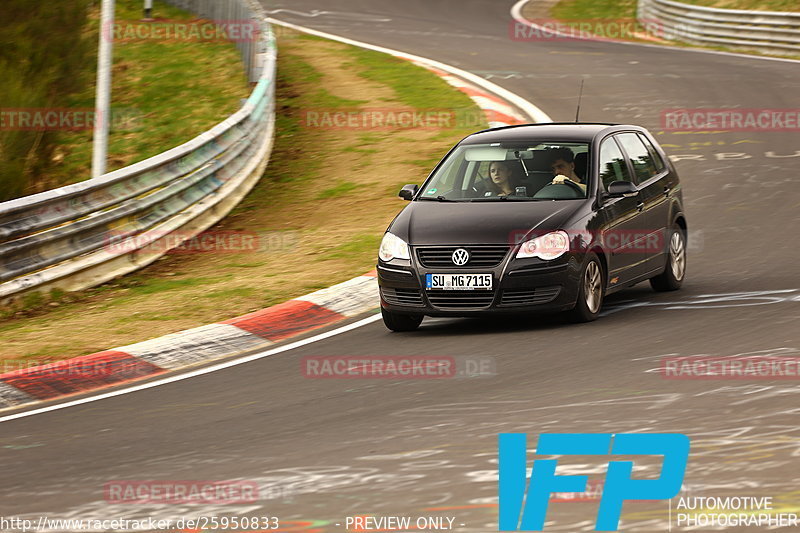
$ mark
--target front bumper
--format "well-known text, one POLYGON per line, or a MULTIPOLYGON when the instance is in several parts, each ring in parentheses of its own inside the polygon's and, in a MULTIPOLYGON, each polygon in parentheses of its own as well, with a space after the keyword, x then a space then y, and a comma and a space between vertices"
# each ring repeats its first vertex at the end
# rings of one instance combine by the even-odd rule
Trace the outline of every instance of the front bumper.
POLYGON ((393 312, 434 316, 480 316, 489 313, 554 312, 570 309, 575 306, 582 258, 570 254, 551 262, 536 260, 512 260, 508 254, 500 264, 490 268, 471 268, 457 267, 427 268, 420 264, 412 251, 412 260, 396 260, 386 263, 379 261, 377 270, 382 308, 393 312), (426 276, 430 273, 491 273, 493 277, 493 289, 468 291, 446 290, 429 290, 425 288, 426 276))

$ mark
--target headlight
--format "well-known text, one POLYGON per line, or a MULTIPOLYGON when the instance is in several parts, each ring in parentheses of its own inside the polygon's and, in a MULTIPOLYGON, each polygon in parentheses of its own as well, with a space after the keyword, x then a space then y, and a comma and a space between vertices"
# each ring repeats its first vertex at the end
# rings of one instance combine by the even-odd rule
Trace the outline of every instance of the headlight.
POLYGON ((569 251, 569 238, 567 233, 559 230, 538 237, 524 242, 516 255, 516 258, 524 258, 537 257, 544 260, 552 260, 557 258, 569 251))
POLYGON ((389 261, 394 258, 403 259, 410 259, 409 249, 407 243, 390 232, 386 232, 382 240, 379 250, 379 258, 383 261, 389 261))

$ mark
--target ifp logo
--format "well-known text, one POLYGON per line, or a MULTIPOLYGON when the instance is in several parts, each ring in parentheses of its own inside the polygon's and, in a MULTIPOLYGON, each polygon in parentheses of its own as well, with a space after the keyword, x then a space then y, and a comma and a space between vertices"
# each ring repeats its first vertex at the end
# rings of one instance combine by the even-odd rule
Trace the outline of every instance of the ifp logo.
MULTIPOLYGON (((664 457, 660 477, 653 480, 637 480, 631 478, 633 461, 610 461, 596 520, 596 531, 617 531, 624 500, 648 500, 671 499, 680 491, 686 469, 690 445, 688 437, 682 434, 599 434, 578 433, 574 434, 540 434, 536 453, 540 455, 647 455, 664 457)), ((588 479, 585 475, 555 475, 557 460, 534 460, 526 498, 526 434, 508 433, 499 435, 499 531, 539 531, 543 529, 551 492, 585 492, 588 479)))

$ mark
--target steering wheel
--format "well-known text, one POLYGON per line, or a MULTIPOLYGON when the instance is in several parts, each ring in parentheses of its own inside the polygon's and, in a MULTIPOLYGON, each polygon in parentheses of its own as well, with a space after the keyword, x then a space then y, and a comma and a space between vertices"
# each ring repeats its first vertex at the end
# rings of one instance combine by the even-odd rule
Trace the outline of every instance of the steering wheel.
MULTIPOLYGON (((567 185, 571 187, 578 192, 580 196, 584 196, 584 191, 580 186, 579 184, 571 180, 567 179, 560 183, 561 184, 567 185)), ((550 184, 554 185, 556 184, 552 183, 550 184)))
POLYGON ((584 197, 584 192, 578 184, 570 181, 566 181, 562 183, 548 183, 538 191, 534 196, 534 198, 547 199, 572 199, 584 197), (567 190, 571 193, 571 197, 565 194, 567 190), (560 190, 563 193, 555 193, 560 190))

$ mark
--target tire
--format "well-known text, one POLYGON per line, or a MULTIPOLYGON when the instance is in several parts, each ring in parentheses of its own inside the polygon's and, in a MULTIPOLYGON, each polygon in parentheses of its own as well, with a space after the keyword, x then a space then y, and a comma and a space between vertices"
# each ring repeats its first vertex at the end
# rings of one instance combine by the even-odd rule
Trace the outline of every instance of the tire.
POLYGON ((673 225, 668 232, 669 238, 667 245, 667 261, 663 272, 649 280, 652 288, 656 291, 660 292, 673 291, 680 289, 685 278, 686 268, 686 241, 685 232, 678 225, 673 225))
POLYGON ((381 308, 382 317, 385 325, 389 330, 396 332, 404 332, 417 330, 425 315, 416 315, 402 314, 389 311, 385 309, 381 308))
POLYGON ((591 252, 586 255, 586 261, 579 278, 578 297, 574 308, 569 313, 569 318, 574 322, 589 322, 597 319, 600 313, 605 293, 605 273, 598 257, 595 253, 591 252))

